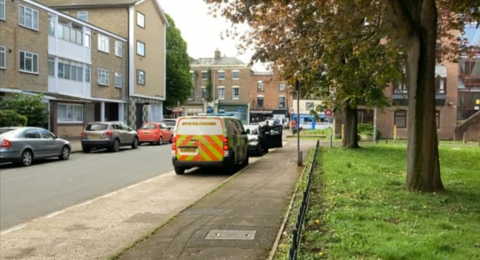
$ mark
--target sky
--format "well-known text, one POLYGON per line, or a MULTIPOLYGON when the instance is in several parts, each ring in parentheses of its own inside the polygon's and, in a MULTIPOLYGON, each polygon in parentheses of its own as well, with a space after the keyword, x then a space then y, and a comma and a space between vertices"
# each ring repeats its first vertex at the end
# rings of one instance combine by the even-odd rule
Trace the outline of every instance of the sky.
POLYGON ((231 28, 232 24, 227 21, 223 17, 219 16, 216 18, 208 14, 208 5, 202 0, 159 0, 160 4, 165 12, 173 19, 177 28, 180 29, 183 39, 187 42, 188 54, 193 58, 203 58, 214 57, 214 52, 217 48, 220 51, 222 56, 236 57, 247 63, 250 62, 250 58, 253 54, 253 50, 248 51, 242 55, 238 54, 237 46, 240 42, 227 38, 221 39, 220 33, 226 29, 231 28))

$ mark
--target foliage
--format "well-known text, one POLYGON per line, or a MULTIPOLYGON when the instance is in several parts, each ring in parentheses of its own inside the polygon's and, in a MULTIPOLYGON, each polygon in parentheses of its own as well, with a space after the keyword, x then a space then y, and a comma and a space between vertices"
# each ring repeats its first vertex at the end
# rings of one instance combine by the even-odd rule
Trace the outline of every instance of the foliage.
MULTIPOLYGON (((480 184, 476 178, 477 163, 480 156, 480 150, 473 147, 464 147, 454 149, 450 146, 440 146, 441 156, 450 160, 443 160, 441 166, 444 171, 444 178, 451 190, 448 194, 438 195, 405 192, 404 185, 406 145, 372 145, 360 150, 347 150, 339 148, 321 149, 319 161, 320 169, 315 173, 310 202, 299 259, 473 259, 477 259, 480 236, 478 221, 478 213, 480 209, 477 199, 480 195, 480 184)), ((277 255, 276 259, 285 259, 277 255)), ((292 226, 289 221, 286 226, 292 226)))
POLYGON ((13 99, 4 99, 0 104, 0 110, 10 110, 14 111, 19 114, 25 116, 27 119, 26 125, 29 126, 44 127, 48 120, 49 116, 47 109, 47 104, 42 102, 43 98, 43 94, 33 95, 15 94, 13 99))
POLYGON ((172 18, 167 14, 165 14, 170 25, 167 29, 166 38, 166 47, 167 51, 166 58, 166 99, 164 103, 164 107, 169 108, 176 107, 178 103, 182 104, 189 97, 194 86, 190 72, 190 58, 187 52, 187 44, 181 36, 181 31, 176 27, 172 18))
POLYGON ((208 102, 212 102, 213 101, 212 90, 212 71, 210 67, 207 72, 207 76, 206 91, 207 92, 205 100, 208 102))
MULTIPOLYGON (((358 124, 357 126, 358 132, 360 135, 373 136, 374 130, 374 128, 372 124, 358 124)), ((380 132, 377 127, 377 132, 376 134, 377 140, 380 139, 381 135, 381 132, 380 132)))
POLYGON ((12 110, 1 109, 0 112, 0 127, 22 126, 25 126, 27 123, 27 117, 20 114, 12 110))

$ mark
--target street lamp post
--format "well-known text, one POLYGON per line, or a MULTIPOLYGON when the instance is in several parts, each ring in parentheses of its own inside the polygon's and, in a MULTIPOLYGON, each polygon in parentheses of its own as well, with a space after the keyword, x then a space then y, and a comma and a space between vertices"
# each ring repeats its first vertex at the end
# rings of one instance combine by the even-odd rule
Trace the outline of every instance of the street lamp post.
POLYGON ((300 121, 300 104, 299 106, 300 98, 300 84, 297 78, 295 84, 296 84, 297 104, 297 121, 295 125, 297 128, 297 166, 302 166, 303 164, 302 152, 300 149, 300 129, 299 125, 300 121))

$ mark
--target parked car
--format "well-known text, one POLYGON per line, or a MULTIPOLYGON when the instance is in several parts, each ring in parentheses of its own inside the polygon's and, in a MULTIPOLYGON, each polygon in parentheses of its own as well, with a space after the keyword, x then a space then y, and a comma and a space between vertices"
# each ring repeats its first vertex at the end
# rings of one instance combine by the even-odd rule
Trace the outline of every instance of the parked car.
POLYGON ((61 160, 69 160, 71 149, 71 145, 69 141, 60 138, 46 129, 37 127, 0 127, 0 162, 11 162, 25 166, 30 166, 34 160, 53 157, 57 157, 61 160))
POLYGON ((255 154, 260 155, 266 153, 269 149, 274 148, 279 148, 283 147, 283 142, 282 138, 283 126, 279 124, 275 125, 276 126, 271 126, 269 121, 270 131, 262 132, 262 127, 266 124, 262 123, 258 125, 246 125, 244 126, 248 135, 249 145, 249 154, 255 154))
POLYGON ((110 122, 89 122, 81 134, 81 143, 83 152, 87 153, 94 149, 101 149, 106 148, 113 152, 118 152, 121 146, 130 146, 134 149, 137 149, 139 145, 139 138, 137 132, 123 122, 114 121, 110 122))
POLYGON ((165 142, 171 143, 173 138, 173 133, 172 128, 163 123, 158 123, 152 122, 154 123, 146 123, 142 124, 142 125, 138 131, 139 142, 140 144, 144 143, 148 143, 161 145, 165 142))
POLYGON ((253 155, 253 154, 257 155, 261 155, 265 153, 266 152, 262 144, 264 142, 263 141, 260 136, 260 125, 256 124, 258 125, 244 125, 245 131, 246 129, 249 145, 249 154, 253 155))
POLYGON ((170 127, 173 133, 175 133, 176 126, 177 120, 178 119, 164 119, 164 120, 160 122, 163 123, 169 127, 170 127))

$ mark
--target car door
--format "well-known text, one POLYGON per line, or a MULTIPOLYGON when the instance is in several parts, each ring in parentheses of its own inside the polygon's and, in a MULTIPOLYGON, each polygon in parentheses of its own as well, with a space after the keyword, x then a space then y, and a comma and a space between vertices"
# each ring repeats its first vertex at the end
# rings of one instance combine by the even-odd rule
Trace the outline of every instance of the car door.
POLYGON ((277 125, 271 127, 270 131, 263 136, 265 145, 265 149, 275 148, 279 148, 283 147, 283 143, 282 138, 283 129, 281 125, 277 125))
POLYGON ((122 122, 120 123, 123 131, 124 131, 125 137, 126 138, 125 142, 129 144, 133 143, 134 138, 136 135, 137 134, 135 130, 131 129, 128 125, 122 122))
POLYGON ((239 144, 241 151, 242 157, 244 160, 247 155, 248 151, 248 143, 249 145, 248 139, 248 135, 247 135, 244 127, 240 120, 234 120, 238 130, 239 134, 239 144))
POLYGON ((43 158, 47 157, 47 151, 46 146, 40 134, 37 129, 27 129, 24 134, 25 140, 29 147, 33 150, 34 158, 38 159, 39 158, 43 158))
POLYGON ((172 138, 172 133, 173 133, 169 127, 165 124, 160 124, 160 126, 161 130, 160 130, 163 137, 163 140, 166 141, 170 141, 172 138))
POLYGON ((57 140, 55 135, 49 131, 45 129, 40 129, 39 131, 43 140, 43 144, 46 150, 45 151, 45 156, 51 157, 60 155, 62 144, 61 142, 57 140))

